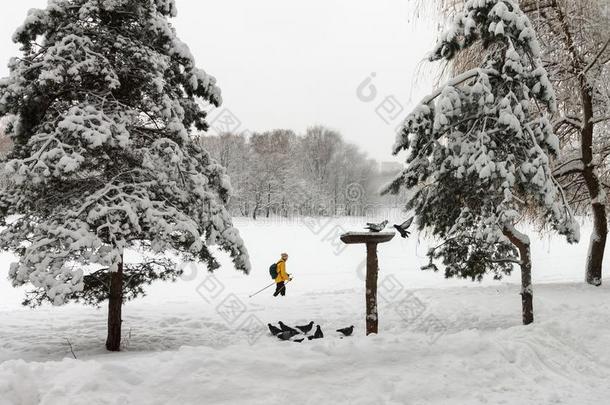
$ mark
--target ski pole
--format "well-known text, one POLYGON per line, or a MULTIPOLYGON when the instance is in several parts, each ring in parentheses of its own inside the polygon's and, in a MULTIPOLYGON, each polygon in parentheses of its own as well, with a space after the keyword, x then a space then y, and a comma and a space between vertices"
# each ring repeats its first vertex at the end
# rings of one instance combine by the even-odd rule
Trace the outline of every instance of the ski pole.
POLYGON ((249 296, 249 298, 253 297, 254 296, 268 288, 274 285, 276 283, 274 282, 269 285, 256 292, 249 296))

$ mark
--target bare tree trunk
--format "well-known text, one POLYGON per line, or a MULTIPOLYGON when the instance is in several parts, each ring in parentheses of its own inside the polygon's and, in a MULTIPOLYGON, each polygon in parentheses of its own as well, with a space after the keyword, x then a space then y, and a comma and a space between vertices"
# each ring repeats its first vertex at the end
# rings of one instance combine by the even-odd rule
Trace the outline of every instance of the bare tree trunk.
POLYGON ((338 186, 336 181, 335 179, 335 184, 333 192, 333 215, 336 216, 337 214, 338 196, 338 186))
POLYGON ((121 260, 117 266, 117 272, 110 272, 110 288, 108 312, 108 327, 106 345, 106 349, 110 351, 120 351, 121 337, 122 312, 123 296, 123 259, 121 254, 121 260))
POLYGON ((270 209, 271 191, 271 184, 268 184, 267 201, 266 214, 266 218, 269 218, 270 214, 270 209))
POLYGON ((602 267, 608 229, 604 194, 598 177, 594 170, 593 153, 593 143, 594 125, 592 121, 594 113, 593 108, 593 90, 587 80, 585 73, 586 65, 574 42, 566 17, 558 3, 554 2, 552 4, 556 9, 566 41, 567 47, 571 54, 571 63, 574 71, 578 77, 582 107, 582 126, 580 130, 581 150, 581 155, 583 166, 582 175, 591 200, 594 227, 590 242, 586 265, 585 278, 587 283, 597 286, 602 285, 602 267))
POLYGON ((600 203, 593 203, 593 213, 594 227, 590 242, 589 251, 586 266, 586 282, 592 285, 601 286, 602 282, 602 266, 608 230, 605 205, 600 203))
POLYGON ((378 261, 377 252, 377 243, 366 243, 367 250, 366 283, 366 334, 368 335, 372 333, 378 334, 378 321, 377 298, 378 261))
POLYGON ((608 229, 604 194, 599 179, 594 170, 592 147, 593 145, 593 124, 591 121, 593 117, 593 113, 592 90, 588 86, 585 78, 581 77, 581 97, 583 101, 583 113, 584 125, 581 131, 581 149, 583 165, 584 168, 582 173, 591 201, 593 221, 594 228, 591 236, 586 265, 586 274, 585 278, 586 282, 592 285, 599 286, 602 284, 602 266, 608 229))
POLYGON ((255 221, 257 218, 257 212, 259 208, 260 204, 258 195, 256 198, 256 202, 254 208, 253 207, 252 217, 255 221))
POLYGON ((522 286, 521 290, 522 310, 522 314, 523 324, 526 325, 533 323, 534 319, 533 308, 533 291, 531 279, 531 255, 529 238, 512 227, 505 227, 503 231, 504 235, 516 246, 519 251, 520 258, 521 278, 521 282, 522 286))

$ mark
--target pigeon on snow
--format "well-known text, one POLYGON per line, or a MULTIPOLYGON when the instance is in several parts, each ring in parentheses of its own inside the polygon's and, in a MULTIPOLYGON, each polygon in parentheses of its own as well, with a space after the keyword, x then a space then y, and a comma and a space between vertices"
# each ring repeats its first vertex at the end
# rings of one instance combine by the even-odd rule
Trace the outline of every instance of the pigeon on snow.
POLYGON ((293 331, 286 331, 282 332, 277 335, 279 339, 284 340, 289 340, 296 335, 300 333, 299 332, 295 330, 291 330, 293 331))
POLYGON ((386 226, 388 222, 389 221, 385 220, 384 221, 378 224, 372 223, 367 223, 365 229, 367 229, 371 232, 381 232, 386 226))
POLYGON ((276 336, 277 335, 282 332, 282 330, 273 325, 269 323, 268 322, 268 327, 272 335, 276 336))
POLYGON ((353 332, 354 328, 353 324, 352 326, 336 330, 339 332, 343 334, 345 336, 350 336, 353 332))
POLYGON ((393 225, 395 229, 399 232, 402 238, 406 238, 410 235, 410 231, 408 231, 408 229, 411 225, 413 221, 413 217, 408 218, 406 221, 399 225, 395 224, 393 225))
POLYGON ((289 331, 299 333, 297 330, 286 325, 281 321, 279 321, 279 325, 280 325, 282 331, 285 332, 289 331))
POLYGON ((302 333, 306 334, 312 330, 314 322, 312 320, 309 324, 305 325, 300 325, 302 326, 297 325, 296 328, 300 330, 302 333))
POLYGON ((309 340, 323 338, 324 336, 320 326, 321 325, 317 325, 316 328, 314 335, 308 337, 309 340))

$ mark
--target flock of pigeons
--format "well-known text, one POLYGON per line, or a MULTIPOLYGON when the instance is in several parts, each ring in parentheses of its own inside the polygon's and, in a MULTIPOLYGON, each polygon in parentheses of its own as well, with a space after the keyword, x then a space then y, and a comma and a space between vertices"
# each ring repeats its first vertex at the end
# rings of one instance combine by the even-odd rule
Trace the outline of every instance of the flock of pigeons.
MULTIPOLYGON (((413 221, 413 217, 411 217, 405 221, 401 225, 395 224, 393 226, 400 234, 402 238, 406 238, 410 235, 410 231, 407 230, 411 225, 413 221)), ((367 223, 365 228, 371 232, 376 232, 374 233, 381 232, 387 225, 389 221, 385 220, 380 223, 367 223)))
MULTIPOLYGON (((297 326, 294 328, 288 326, 281 321, 279 321, 279 328, 268 322, 268 327, 272 335, 277 337, 281 340, 291 340, 295 342, 302 342, 306 337, 294 339, 292 338, 300 334, 306 335, 308 340, 323 338, 324 335, 321 329, 320 325, 316 325, 315 331, 312 335, 308 335, 313 328, 314 322, 312 321, 306 325, 297 326)), ((352 326, 336 330, 338 332, 346 336, 350 336, 353 332, 354 326, 352 326)))

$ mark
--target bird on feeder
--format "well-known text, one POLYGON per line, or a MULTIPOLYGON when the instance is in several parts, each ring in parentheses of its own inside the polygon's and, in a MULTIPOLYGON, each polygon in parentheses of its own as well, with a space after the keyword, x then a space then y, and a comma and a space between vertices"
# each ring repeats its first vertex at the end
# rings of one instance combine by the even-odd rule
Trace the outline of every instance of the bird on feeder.
POLYGON ((367 229, 371 232, 375 232, 377 233, 382 231, 386 226, 388 222, 389 221, 385 220, 382 222, 377 224, 373 223, 369 223, 365 224, 368 225, 363 229, 367 229))

